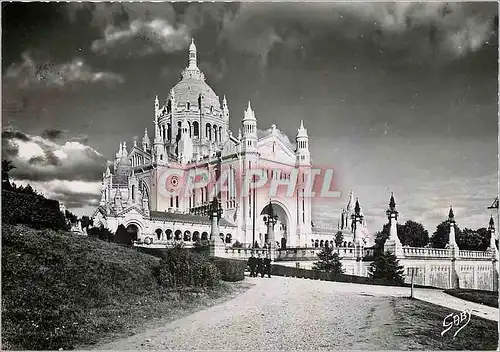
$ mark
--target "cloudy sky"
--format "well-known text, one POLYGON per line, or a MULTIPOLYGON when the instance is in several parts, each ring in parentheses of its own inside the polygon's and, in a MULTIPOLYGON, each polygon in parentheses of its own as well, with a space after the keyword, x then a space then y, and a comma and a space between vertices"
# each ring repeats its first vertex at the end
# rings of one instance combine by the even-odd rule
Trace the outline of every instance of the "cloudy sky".
POLYGON ((164 100, 187 63, 187 47, 194 36, 198 49, 198 62, 218 96, 226 95, 231 113, 231 128, 236 134, 249 99, 255 109, 259 129, 265 130, 275 123, 292 141, 302 118, 308 130, 312 155, 316 164, 335 168, 342 198, 314 205, 316 222, 336 227, 339 212, 352 188, 359 197, 371 231, 377 231, 383 223, 390 191, 394 192, 402 220, 419 220, 431 232, 446 217, 449 205, 453 204, 459 226, 475 228, 485 226, 489 218, 487 208, 497 193, 497 159, 498 11, 496 3, 404 3, 111 3, 26 3, 2 4, 3 49, 2 54, 2 151, 17 167, 13 174, 17 183, 31 183, 34 187, 63 202, 77 214, 89 214, 98 202, 100 181, 107 160, 112 160, 120 142, 125 140, 129 146, 147 127, 152 135, 153 104, 155 93, 164 100))

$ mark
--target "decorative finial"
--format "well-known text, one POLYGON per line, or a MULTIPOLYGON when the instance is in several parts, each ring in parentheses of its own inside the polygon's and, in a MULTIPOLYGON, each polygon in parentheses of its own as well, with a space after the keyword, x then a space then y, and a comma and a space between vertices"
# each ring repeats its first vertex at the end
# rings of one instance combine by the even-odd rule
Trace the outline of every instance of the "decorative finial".
POLYGON ((391 192, 391 196, 389 206, 391 210, 395 209, 396 204, 394 198, 393 192, 391 192))
POLYGON ((356 215, 359 215, 360 213, 360 209, 359 200, 356 196, 355 212, 356 215))
POLYGON ((450 204, 449 219, 452 220, 454 219, 454 213, 451 205, 450 204))
POLYGON ((252 111, 251 106, 251 104, 249 100, 248 103, 247 111, 252 111))

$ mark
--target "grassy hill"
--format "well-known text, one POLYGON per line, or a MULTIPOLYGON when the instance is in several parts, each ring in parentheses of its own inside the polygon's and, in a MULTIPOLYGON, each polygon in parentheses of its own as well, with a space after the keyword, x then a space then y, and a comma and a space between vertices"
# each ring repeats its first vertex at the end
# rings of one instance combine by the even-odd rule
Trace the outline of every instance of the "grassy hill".
POLYGON ((146 325, 155 319, 174 316, 189 307, 206 305, 211 298, 223 296, 231 290, 225 284, 214 289, 203 289, 183 291, 161 288, 153 274, 153 269, 159 265, 159 259, 127 247, 65 232, 58 232, 51 230, 36 230, 20 225, 15 226, 2 224, 2 349, 28 349, 32 350, 71 349, 94 344, 105 339, 133 332, 136 327, 146 325))

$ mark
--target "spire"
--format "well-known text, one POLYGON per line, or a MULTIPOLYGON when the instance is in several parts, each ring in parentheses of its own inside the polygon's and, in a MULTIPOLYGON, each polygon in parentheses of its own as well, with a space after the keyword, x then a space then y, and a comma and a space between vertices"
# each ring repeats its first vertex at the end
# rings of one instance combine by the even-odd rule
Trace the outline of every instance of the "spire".
POLYGON ((145 130, 145 131, 143 139, 143 144, 149 144, 150 142, 150 140, 148 136, 147 129, 146 127, 145 130))
POLYGON ((244 120, 256 120, 254 111, 252 110, 250 101, 249 100, 247 109, 244 114, 244 120))
POLYGON ((389 219, 395 218, 396 221, 398 216, 398 212, 396 209, 396 204, 394 198, 393 192, 391 192, 391 196, 389 204, 389 208, 386 212, 387 215, 389 219))
POLYGON ((223 97, 223 106, 227 106, 227 102, 225 94, 223 97))
POLYGON ((126 143, 124 140, 123 145, 123 152, 122 150, 123 154, 121 155, 126 156, 128 155, 127 146, 126 148, 126 143))
POLYGON ((120 145, 119 149, 116 154, 116 158, 121 158, 121 157, 123 153, 122 144, 120 141, 120 145))
POLYGON ((346 209, 347 210, 350 212, 352 212, 352 208, 354 199, 354 194, 352 189, 350 192, 350 193, 346 209))
POLYGON ((450 204, 450 209, 449 214, 448 216, 450 221, 454 221, 454 214, 452 208, 452 207, 450 204))
POLYGON ((396 206, 395 200, 394 199, 393 192, 391 192, 391 196, 390 200, 389 207, 391 210, 395 210, 396 206))
POLYGON ((301 120, 301 124, 298 130, 298 132, 296 138, 308 138, 307 130, 305 129, 302 118, 301 120))
POLYGON ((490 228, 494 228, 494 221, 492 216, 490 216, 489 225, 490 228))
POLYGON ((189 48, 189 68, 193 68, 197 67, 197 51, 196 46, 194 42, 194 40, 192 37, 192 41, 189 48))
POLYGON ((360 211, 361 211, 358 198, 356 198, 356 202, 354 210, 355 210, 355 214, 358 215, 360 215, 360 211))

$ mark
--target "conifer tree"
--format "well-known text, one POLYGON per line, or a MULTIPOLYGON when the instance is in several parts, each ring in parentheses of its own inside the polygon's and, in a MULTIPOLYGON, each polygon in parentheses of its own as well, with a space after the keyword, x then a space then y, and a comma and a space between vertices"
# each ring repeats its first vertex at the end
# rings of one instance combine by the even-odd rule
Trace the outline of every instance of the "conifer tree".
POLYGON ((372 279, 381 279, 393 283, 402 284, 404 281, 404 267, 398 263, 399 261, 396 256, 392 253, 387 252, 376 255, 374 260, 371 264, 369 270, 369 277, 372 279))
POLYGON ((324 246, 322 250, 318 255, 319 260, 313 264, 313 269, 318 270, 323 272, 339 274, 343 273, 342 263, 341 262, 339 256, 337 252, 333 252, 333 246, 324 246))

